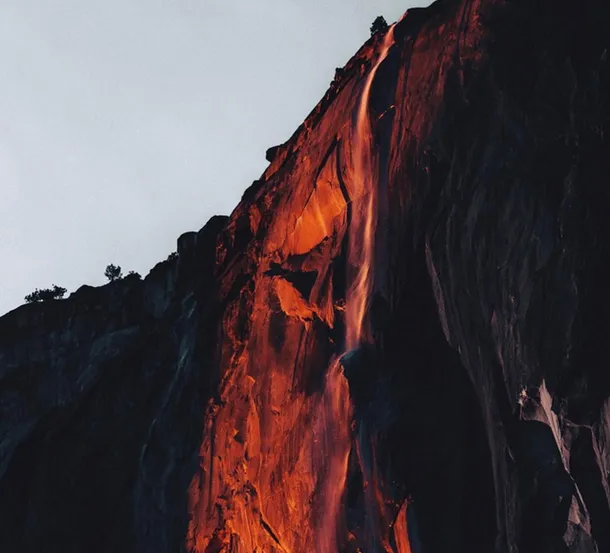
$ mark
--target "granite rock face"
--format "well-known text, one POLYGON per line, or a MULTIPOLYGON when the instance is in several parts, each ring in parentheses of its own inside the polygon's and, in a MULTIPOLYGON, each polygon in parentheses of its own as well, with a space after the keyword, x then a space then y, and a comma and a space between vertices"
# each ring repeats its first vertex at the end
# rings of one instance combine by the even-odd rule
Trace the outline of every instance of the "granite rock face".
POLYGON ((158 264, 143 281, 131 276, 98 289, 84 286, 65 300, 24 306, 0 318, 0 551, 176 551, 186 532, 185 491, 195 468, 203 414, 217 384, 211 361, 216 345, 217 307, 213 275, 216 237, 227 218, 213 218, 198 234, 196 248, 181 252, 180 258, 158 264))
POLYGON ((428 8, 411 10, 387 32, 372 37, 337 75, 324 98, 289 140, 269 151, 269 168, 246 192, 230 218, 213 218, 201 231, 181 236, 179 258, 159 264, 142 282, 133 276, 98 289, 83 287, 66 300, 22 307, 0 318, 0 551, 252 553, 462 553, 610 553, 610 376, 605 346, 610 327, 610 195, 607 190, 610 166, 610 5, 603 1, 440 0, 428 8), (354 281, 367 273, 363 338, 356 347, 348 344, 354 281), (373 216, 374 244, 364 266, 353 262, 353 251, 367 252, 365 224, 373 216))

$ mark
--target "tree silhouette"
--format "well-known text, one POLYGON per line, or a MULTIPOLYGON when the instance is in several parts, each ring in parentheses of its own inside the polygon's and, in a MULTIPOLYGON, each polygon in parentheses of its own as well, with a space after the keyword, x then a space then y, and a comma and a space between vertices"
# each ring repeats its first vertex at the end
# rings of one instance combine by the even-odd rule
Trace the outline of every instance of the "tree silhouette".
POLYGON ((67 291, 66 288, 61 287, 54 284, 52 288, 41 289, 37 289, 33 292, 25 296, 26 303, 32 303, 41 302, 59 299, 62 299, 67 291))
POLYGON ((373 36, 378 33, 387 31, 389 27, 384 17, 379 15, 373 22, 370 28, 371 36, 373 36))
POLYGON ((113 264, 109 264, 106 268, 104 274, 108 279, 111 282, 122 279, 122 271, 121 267, 113 264))

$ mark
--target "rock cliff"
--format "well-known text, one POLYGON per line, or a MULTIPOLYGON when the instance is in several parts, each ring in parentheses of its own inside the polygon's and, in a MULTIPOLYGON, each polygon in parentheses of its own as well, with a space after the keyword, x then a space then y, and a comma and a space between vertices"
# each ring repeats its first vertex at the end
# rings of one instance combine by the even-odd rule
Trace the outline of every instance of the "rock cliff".
POLYGON ((610 6, 599 0, 579 4, 565 0, 439 0, 428 8, 410 10, 386 32, 373 36, 337 74, 326 95, 288 141, 268 151, 269 168, 246 192, 230 218, 215 217, 198 232, 181 237, 178 257, 158 265, 143 281, 131 276, 100 288, 82 287, 67 299, 23 306, 0 319, 0 551, 23 552, 356 553, 486 553, 610 553, 610 378, 605 343, 610 330, 610 195, 607 190, 610 160, 610 6))

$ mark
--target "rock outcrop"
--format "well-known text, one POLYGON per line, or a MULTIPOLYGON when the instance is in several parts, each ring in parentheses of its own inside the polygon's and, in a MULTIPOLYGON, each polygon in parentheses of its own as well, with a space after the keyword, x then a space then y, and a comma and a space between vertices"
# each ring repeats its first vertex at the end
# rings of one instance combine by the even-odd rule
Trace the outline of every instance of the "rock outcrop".
POLYGON ((467 553, 601 553, 610 552, 610 375, 605 346, 610 330, 610 196, 607 191, 610 157, 610 6, 601 0, 578 4, 564 0, 439 0, 428 8, 411 10, 385 33, 374 35, 337 75, 325 97, 288 141, 269 150, 269 168, 246 192, 230 218, 213 218, 201 231, 181 236, 178 257, 159 265, 142 281, 132 276, 98 289, 83 287, 66 300, 24 306, 0 318, 0 551, 252 553, 467 553))

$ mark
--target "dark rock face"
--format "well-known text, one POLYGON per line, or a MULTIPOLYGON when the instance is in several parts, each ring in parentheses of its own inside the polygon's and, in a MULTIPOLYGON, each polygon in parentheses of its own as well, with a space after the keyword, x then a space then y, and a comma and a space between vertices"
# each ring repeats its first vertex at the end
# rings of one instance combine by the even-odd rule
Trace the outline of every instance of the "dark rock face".
POLYGON ((217 306, 213 276, 216 234, 227 218, 214 218, 198 234, 194 255, 158 264, 143 282, 132 276, 97 289, 84 286, 65 301, 23 306, 0 319, 0 551, 174 551, 186 532, 185 492, 196 466, 201 426, 206 403, 217 387, 217 374, 210 360, 216 345, 217 306))
POLYGON ((599 0, 580 5, 562 0, 446 0, 410 12, 391 29, 391 45, 381 34, 371 38, 337 76, 330 90, 291 139, 268 154, 270 166, 246 193, 230 218, 213 218, 199 233, 182 236, 179 258, 158 265, 143 282, 131 277, 98 289, 83 287, 66 300, 22 307, 0 319, 0 551, 259 553, 423 552, 602 553, 610 551, 610 382, 605 345, 610 331, 610 197, 607 191, 610 153, 610 6, 599 0), (366 316, 372 338, 345 354, 349 289, 360 268, 348 264, 348 253, 359 238, 352 230, 361 205, 357 185, 365 177, 374 187, 376 230, 371 289, 366 316), (366 138, 376 161, 365 176, 357 157, 366 138), (365 97, 370 136, 353 124, 365 97))

